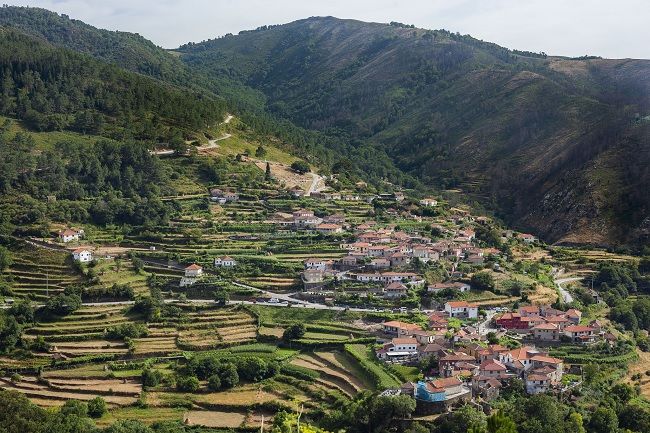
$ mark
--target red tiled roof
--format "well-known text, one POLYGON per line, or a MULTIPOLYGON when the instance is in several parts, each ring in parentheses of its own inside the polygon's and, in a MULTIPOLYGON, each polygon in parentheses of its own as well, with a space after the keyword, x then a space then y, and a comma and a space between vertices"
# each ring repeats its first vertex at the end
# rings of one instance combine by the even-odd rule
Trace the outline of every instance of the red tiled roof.
POLYGON ((529 354, 529 351, 533 351, 538 352, 533 347, 527 346, 522 346, 524 347, 517 348, 510 351, 509 353, 512 357, 512 358, 516 360, 527 359, 530 357, 537 355, 537 353, 532 354, 529 354))
POLYGON ((529 374, 526 380, 529 381, 546 381, 550 380, 548 376, 543 374, 529 374))
POLYGON ((184 269, 187 270, 199 270, 203 268, 199 265, 195 264, 191 264, 184 269))
POLYGON ((543 323, 537 325, 532 328, 534 330, 557 330, 559 329, 557 325, 550 323, 543 323))
POLYGON ((419 329, 417 330, 422 329, 420 325, 408 323, 397 321, 391 321, 387 322, 384 322, 383 325, 384 326, 400 328, 409 330, 419 329))
POLYGON ((461 380, 456 377, 450 377, 448 378, 438 379, 431 382, 434 387, 443 389, 452 387, 460 385, 462 383, 461 380))
POLYGON ((452 308, 466 307, 470 308, 477 307, 477 305, 468 303, 467 301, 450 301, 446 303, 452 308))
POLYGON ((505 365, 498 361, 494 360, 489 360, 491 361, 486 361, 481 364, 480 366, 480 370, 485 371, 506 371, 507 369, 505 365))
POLYGON ((400 344, 410 344, 417 345, 417 340, 414 338, 394 338, 390 341, 395 345, 400 344))
POLYGON ((563 360, 561 359, 551 357, 542 355, 536 355, 531 358, 532 361, 542 362, 552 364, 559 364, 563 362, 563 360))

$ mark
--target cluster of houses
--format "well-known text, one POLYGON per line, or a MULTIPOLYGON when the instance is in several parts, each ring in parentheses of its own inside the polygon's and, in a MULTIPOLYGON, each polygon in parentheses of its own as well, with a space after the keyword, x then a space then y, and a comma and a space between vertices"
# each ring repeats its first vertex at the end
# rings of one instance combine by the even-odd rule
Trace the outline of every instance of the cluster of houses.
POLYGON ((390 363, 412 363, 433 357, 437 362, 430 371, 425 371, 425 379, 415 383, 405 383, 396 391, 416 398, 418 414, 428 414, 445 412, 458 403, 476 398, 488 401, 498 396, 500 390, 506 383, 514 378, 521 379, 525 384, 526 391, 531 395, 561 388, 564 371, 564 360, 549 356, 548 352, 531 345, 513 349, 496 344, 488 344, 483 341, 485 337, 469 326, 457 331, 447 329, 447 321, 450 316, 448 307, 445 312, 435 312, 429 318, 429 330, 424 330, 420 325, 391 320, 382 324, 383 333, 391 339, 376 350, 377 358, 390 363))
MULTIPOLYGON (((75 229, 68 228, 59 231, 57 235, 57 240, 62 243, 69 243, 78 242, 85 237, 85 233, 83 229, 75 229)), ((73 260, 80 263, 87 263, 92 261, 94 257, 92 249, 88 247, 78 247, 70 252, 73 260)))
MULTIPOLYGON (((184 274, 180 281, 180 287, 190 286, 194 284, 202 278, 204 274, 203 267, 195 263, 194 263, 184 268, 184 274)), ((231 257, 227 256, 223 256, 221 257, 216 257, 213 262, 215 268, 232 268, 237 266, 237 261, 231 257)))
POLYGON ((575 309, 570 309, 565 312, 546 306, 531 305, 522 307, 516 312, 506 312, 494 319, 496 326, 502 329, 514 331, 524 334, 529 338, 541 343, 568 342, 586 344, 602 339, 610 340, 616 338, 604 330, 598 321, 594 321, 587 325, 580 325, 582 313, 575 309))
MULTIPOLYGON (((305 290, 324 288, 329 281, 338 280, 352 280, 362 283, 370 283, 374 286, 368 291, 381 294, 384 298, 399 298, 407 295, 409 286, 421 285, 425 283, 421 275, 404 270, 415 260, 426 263, 447 259, 451 264, 453 276, 457 263, 463 261, 474 264, 482 264, 485 256, 490 254, 499 255, 499 250, 474 246, 475 232, 470 229, 461 229, 453 233, 455 236, 453 240, 433 243, 430 238, 408 233, 389 227, 376 228, 376 222, 370 220, 351 229, 342 215, 332 215, 322 218, 316 217, 312 211, 299 210, 280 218, 276 217, 275 222, 296 228, 310 227, 314 231, 326 233, 338 233, 344 230, 351 230, 355 236, 353 242, 343 243, 340 248, 347 251, 347 255, 337 260, 310 258, 304 261, 304 270, 301 276, 305 290)), ((464 292, 470 289, 469 285, 458 282, 448 282, 431 285, 427 289, 434 293, 446 289, 464 292)), ((422 200, 424 206, 437 206, 437 200, 430 198, 422 200)))
MULTIPOLYGON (((308 196, 316 200, 331 201, 339 200, 342 201, 364 201, 370 203, 376 199, 388 201, 402 202, 405 198, 405 194, 399 191, 393 193, 371 194, 359 194, 352 192, 322 191, 312 192, 308 196)), ((298 198, 306 196, 307 192, 303 189, 297 186, 290 189, 289 192, 293 197, 298 198)))
POLYGON ((307 230, 328 235, 343 233, 345 226, 345 218, 341 215, 334 215, 326 216, 322 218, 314 215, 314 211, 303 209, 299 209, 290 214, 278 213, 269 221, 277 226, 289 229, 302 230, 307 230))

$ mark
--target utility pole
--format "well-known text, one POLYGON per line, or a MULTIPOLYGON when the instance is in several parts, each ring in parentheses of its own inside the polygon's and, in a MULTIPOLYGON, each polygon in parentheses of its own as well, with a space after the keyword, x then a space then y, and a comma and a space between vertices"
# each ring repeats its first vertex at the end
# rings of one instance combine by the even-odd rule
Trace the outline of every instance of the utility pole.
POLYGON ((49 271, 46 271, 46 296, 49 300, 49 271))
POLYGON ((264 416, 262 413, 261 418, 261 422, 260 433, 263 433, 264 431, 264 416))

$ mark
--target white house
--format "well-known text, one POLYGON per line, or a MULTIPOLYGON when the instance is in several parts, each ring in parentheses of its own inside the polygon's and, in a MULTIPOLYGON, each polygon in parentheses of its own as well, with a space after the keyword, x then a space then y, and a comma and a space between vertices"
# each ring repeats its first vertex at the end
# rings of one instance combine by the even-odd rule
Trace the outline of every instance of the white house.
POLYGON ((83 263, 89 262, 93 260, 93 256, 92 252, 88 249, 84 248, 80 248, 76 249, 72 252, 73 258, 75 261, 83 263))
POLYGON ((521 233, 517 235, 518 239, 519 239, 526 243, 533 243, 537 241, 538 240, 534 235, 523 233, 521 233))
POLYGON ((293 221, 295 228, 313 227, 317 226, 322 223, 322 219, 318 217, 313 215, 309 216, 295 216, 295 211, 293 221))
POLYGON ((222 257, 218 257, 214 259, 214 266, 217 267, 232 267, 236 266, 237 262, 232 258, 228 256, 224 256, 222 257))
POLYGON ((184 271, 185 273, 185 277, 195 278, 199 277, 203 274, 203 270, 201 266, 197 264, 192 264, 188 266, 187 266, 184 271))
POLYGON ((199 278, 203 275, 203 270, 201 266, 197 264, 191 264, 185 268, 184 272, 184 276, 180 279, 180 287, 190 286, 197 282, 199 278))
POLYGON ((83 233, 81 231, 77 231, 70 229, 66 229, 66 230, 59 232, 58 236, 59 240, 65 243, 67 243, 73 241, 78 241, 83 233))
POLYGON ((432 198, 423 198, 425 199, 421 199, 419 202, 422 206, 429 207, 433 207, 437 206, 438 202, 436 199, 432 198))
POLYGON ((478 317, 478 306, 474 304, 471 304, 465 301, 450 301, 445 304, 445 310, 449 315, 450 317, 459 318, 470 318, 470 319, 478 317))
POLYGON ((216 202, 220 204, 224 204, 228 202, 234 202, 239 200, 239 196, 236 192, 224 191, 216 188, 210 189, 210 201, 216 202))
POLYGON ((404 337, 400 338, 393 338, 390 342, 385 344, 381 349, 377 350, 377 358, 390 360, 394 362, 397 361, 401 361, 416 356, 418 352, 418 347, 419 345, 416 339, 411 337, 404 337))
POLYGON ((390 321, 382 323, 383 332, 387 334, 392 334, 400 336, 411 336, 414 331, 423 329, 420 325, 398 321, 390 321))

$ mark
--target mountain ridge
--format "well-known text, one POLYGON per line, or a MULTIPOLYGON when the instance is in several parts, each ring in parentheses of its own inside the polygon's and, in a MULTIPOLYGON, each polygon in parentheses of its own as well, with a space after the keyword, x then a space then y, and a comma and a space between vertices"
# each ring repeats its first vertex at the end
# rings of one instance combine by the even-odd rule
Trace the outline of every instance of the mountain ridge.
POLYGON ((381 24, 329 17, 310 17, 286 24, 270 26, 165 50, 137 35, 105 31, 38 8, 0 8, 0 24, 8 24, 49 41, 154 78, 221 97, 253 127, 292 141, 302 156, 341 176, 347 169, 361 172, 381 183, 385 180, 413 185, 412 176, 439 190, 459 189, 472 200, 492 209, 511 225, 537 233, 550 242, 612 245, 643 242, 650 238, 650 199, 644 191, 650 183, 650 132, 650 61, 629 59, 570 58, 513 50, 450 31, 420 29, 400 23, 381 24), (149 59, 128 55, 132 36, 139 50, 152 49, 154 59, 161 58, 170 73, 151 67, 149 59), (106 36, 122 38, 112 51, 103 52, 106 36), (79 28, 86 45, 64 36, 79 28))
POLYGON ((386 152, 402 170, 419 176, 425 183, 443 188, 459 187, 493 207, 511 223, 533 230, 552 242, 623 243, 645 239, 649 204, 641 191, 649 176, 642 166, 650 147, 645 119, 650 103, 650 60, 570 59, 516 51, 446 31, 417 29, 397 23, 387 25, 329 18, 312 18, 180 47, 181 59, 206 74, 225 73, 266 94, 269 111, 306 127, 365 141, 386 152), (602 200, 602 189, 590 187, 594 166, 609 167, 608 176, 617 177, 622 187, 611 200, 602 200), (623 159, 636 166, 617 168, 613 161, 623 159), (625 172, 637 172, 643 181, 637 185, 625 172), (616 148, 621 155, 606 157, 606 150, 616 148), (640 143, 638 149, 624 144, 622 139, 640 143), (598 158, 611 160, 608 165, 598 158), (570 194, 584 189, 584 194, 570 194), (595 216, 590 221, 585 212, 595 216))

